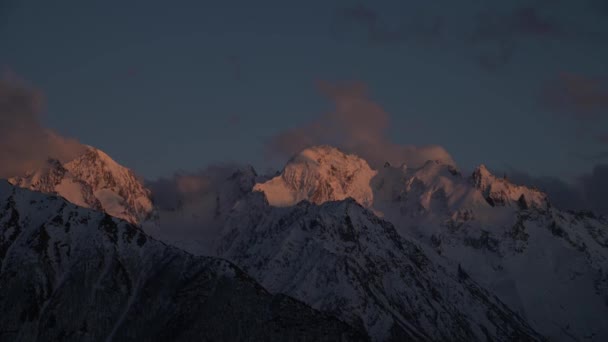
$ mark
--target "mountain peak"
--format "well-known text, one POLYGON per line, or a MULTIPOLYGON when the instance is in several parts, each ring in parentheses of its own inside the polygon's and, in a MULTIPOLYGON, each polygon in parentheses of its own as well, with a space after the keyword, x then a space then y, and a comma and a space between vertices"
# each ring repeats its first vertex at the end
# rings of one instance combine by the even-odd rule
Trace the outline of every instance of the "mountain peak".
POLYGON ((355 155, 345 153, 334 147, 323 145, 305 149, 289 160, 281 174, 264 183, 259 183, 254 186, 254 190, 263 192, 272 206, 292 206, 305 199, 317 205, 328 201, 342 200, 351 197, 364 206, 370 206, 373 201, 373 194, 370 185, 370 181, 376 174, 365 160, 355 155))
POLYGON ((487 202, 492 206, 505 206, 515 204, 523 208, 527 208, 531 206, 544 209, 548 207, 548 200, 546 194, 534 189, 529 188, 524 186, 516 185, 508 181, 506 175, 501 178, 497 177, 489 171, 485 165, 481 164, 474 171, 471 177, 474 186, 481 191, 487 202))
POLYGON ((153 207, 149 190, 145 189, 132 171, 122 166, 116 162, 104 152, 91 146, 86 146, 86 151, 81 155, 70 161, 62 164, 59 160, 49 159, 44 167, 29 172, 22 176, 13 177, 8 181, 14 185, 32 190, 60 195, 76 205, 104 211, 112 216, 124 219, 132 223, 138 223, 150 216, 153 211, 153 207))

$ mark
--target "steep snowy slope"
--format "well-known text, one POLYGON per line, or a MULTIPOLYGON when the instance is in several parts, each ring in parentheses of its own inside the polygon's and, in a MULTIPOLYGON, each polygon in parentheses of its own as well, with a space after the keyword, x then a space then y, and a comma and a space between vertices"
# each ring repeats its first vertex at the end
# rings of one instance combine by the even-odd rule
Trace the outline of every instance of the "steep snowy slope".
POLYGON ((375 340, 489 341, 540 340, 539 336, 520 318, 456 267, 448 270, 433 262, 419 246, 401 237, 390 223, 383 221, 351 199, 338 202, 328 202, 318 206, 304 201, 293 207, 277 208, 269 205, 262 193, 255 192, 236 205, 226 225, 222 242, 218 247, 218 254, 236 263, 274 293, 285 293, 310 304, 315 308, 332 312, 352 324, 362 324, 375 340))
POLYGON ((56 160, 49 160, 44 168, 32 171, 23 176, 14 177, 8 181, 17 186, 47 193, 58 194, 74 204, 92 209, 105 211, 112 216, 126 220, 132 223, 137 223, 150 218, 155 214, 150 193, 130 170, 118 164, 103 152, 92 147, 87 147, 86 153, 71 161, 63 164, 56 160))
POLYGON ((390 168, 381 171, 376 179, 376 209, 385 213, 385 218, 393 222, 402 235, 415 236, 422 242, 433 248, 447 260, 458 264, 475 279, 530 322, 542 334, 556 340, 589 340, 602 341, 608 339, 608 328, 604 318, 608 312, 608 249, 606 243, 608 232, 608 222, 604 219, 582 214, 563 212, 551 207, 546 195, 536 190, 512 184, 502 178, 495 177, 483 166, 477 168, 471 177, 464 177, 447 165, 432 162, 419 169, 409 170, 390 168), (388 192, 393 196, 379 196, 388 192))
MULTIPOLYGON (((608 313, 608 250, 606 242, 608 223, 606 219, 583 213, 562 212, 552 207, 545 194, 537 190, 513 184, 506 179, 492 175, 484 165, 478 167, 471 176, 464 176, 453 166, 430 160, 420 168, 394 167, 387 165, 375 173, 368 184, 357 189, 349 188, 338 198, 327 197, 315 202, 319 204, 344 197, 352 197, 381 217, 393 223, 398 233, 406 239, 414 239, 436 252, 428 254, 437 264, 458 266, 527 320, 542 334, 556 340, 608 340, 608 327, 604 318, 608 313), (369 193, 370 188, 372 201, 363 201, 356 195, 361 192, 369 193)), ((345 160, 345 156, 335 149, 324 158, 318 159, 330 166, 333 159, 345 160)), ((305 173, 306 167, 293 161, 284 169, 294 174, 305 173)), ((304 194, 315 194, 320 182, 312 182, 304 194)), ((278 196, 259 184, 255 186, 270 198, 278 196)), ((339 176, 331 181, 337 185, 347 181, 339 176)), ((314 200, 311 196, 299 196, 299 200, 314 200)), ((341 169, 357 168, 354 166, 342 165, 341 169)))
POLYGON ((366 336, 345 324, 286 296, 270 294, 232 264, 219 259, 192 256, 148 237, 139 228, 104 214, 75 206, 60 198, 14 187, 0 180, 0 340, 13 341, 168 341, 188 341, 197 340, 220 341, 300 340, 350 341, 365 340, 366 336))

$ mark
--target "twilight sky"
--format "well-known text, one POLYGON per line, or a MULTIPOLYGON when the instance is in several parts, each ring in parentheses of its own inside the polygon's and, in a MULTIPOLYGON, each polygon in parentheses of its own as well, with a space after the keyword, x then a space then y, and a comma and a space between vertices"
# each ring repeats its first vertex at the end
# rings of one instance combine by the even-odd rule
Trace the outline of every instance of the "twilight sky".
POLYGON ((169 175, 178 169, 193 170, 218 161, 248 162, 260 169, 281 166, 285 159, 269 159, 269 147, 290 132, 309 132, 340 102, 321 85, 347 83, 346 89, 361 87, 356 104, 382 112, 382 120, 387 120, 382 139, 392 144, 439 145, 445 148, 460 167, 468 171, 481 162, 495 169, 522 170, 526 177, 551 176, 571 181, 589 173, 596 165, 608 163, 608 1, 380 1, 376 2, 322 1, 291 2, 283 1, 68 1, 0 0, 0 66, 41 90, 47 102, 42 124, 63 135, 102 149, 124 165, 149 178, 169 175))

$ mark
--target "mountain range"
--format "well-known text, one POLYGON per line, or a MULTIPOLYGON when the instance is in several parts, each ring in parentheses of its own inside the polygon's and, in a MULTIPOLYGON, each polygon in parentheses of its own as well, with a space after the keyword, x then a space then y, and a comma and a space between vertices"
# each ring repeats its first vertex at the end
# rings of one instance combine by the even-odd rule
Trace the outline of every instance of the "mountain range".
POLYGON ((270 176, 259 175, 249 165, 214 168, 148 184, 92 146, 81 156, 65 164, 51 159, 44 168, 14 177, 0 187, 0 256, 2 260, 0 283, 3 316, 12 317, 1 324, 0 335, 25 340, 67 339, 80 340, 160 338, 170 336, 183 339, 236 340, 250 339, 317 340, 326 335, 327 340, 421 341, 530 340, 580 341, 608 341, 608 219, 590 212, 575 212, 555 208, 546 194, 494 175, 483 164, 466 176, 453 164, 432 160, 417 168, 386 163, 382 169, 373 169, 364 159, 329 146, 317 146, 303 150, 288 161, 282 171, 270 176), (114 304, 99 308, 102 301, 114 304))

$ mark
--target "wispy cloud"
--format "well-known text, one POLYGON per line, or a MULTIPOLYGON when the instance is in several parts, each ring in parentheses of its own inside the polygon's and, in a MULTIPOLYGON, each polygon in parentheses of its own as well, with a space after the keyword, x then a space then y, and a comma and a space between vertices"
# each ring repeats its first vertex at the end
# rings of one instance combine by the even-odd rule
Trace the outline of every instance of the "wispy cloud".
POLYGON ((587 208, 588 204, 585 198, 583 189, 575 184, 568 183, 558 178, 545 176, 537 177, 531 175, 521 170, 509 169, 506 173, 511 182, 518 184, 535 187, 544 192, 548 195, 550 200, 553 205, 560 209, 577 210, 581 210, 587 208))
POLYGON ((335 11, 334 20, 332 24, 332 30, 334 34, 341 37, 348 35, 356 36, 360 34, 362 38, 371 44, 376 45, 381 45, 408 42, 426 43, 440 39, 444 32, 444 26, 443 19, 438 16, 426 16, 420 14, 416 16, 403 16, 399 22, 393 24, 388 21, 376 10, 370 7, 363 5, 354 6, 341 8, 335 11))
POLYGON ((473 38, 478 41, 498 41, 511 40, 524 37, 557 38, 564 36, 564 31, 558 22, 542 15, 540 8, 529 6, 515 8, 507 12, 487 11, 482 11, 476 17, 473 38))
POLYGON ((558 178, 542 176, 536 177, 522 171, 511 169, 507 172, 510 181, 519 184, 536 187, 547 194, 552 204, 560 209, 573 210, 591 210, 599 214, 608 215, 608 201, 605 200, 608 193, 608 164, 603 164, 599 163, 594 166, 590 173, 586 173, 580 176, 572 183, 566 182, 558 178))
POLYGON ((599 213, 608 215, 608 201, 605 199, 608 194, 608 164, 596 164, 591 173, 583 176, 581 178, 585 195, 592 209, 599 213))
POLYGON ((63 161, 71 159, 82 153, 84 146, 72 139, 65 138, 46 128, 40 122, 40 116, 44 107, 44 98, 41 92, 28 86, 23 82, 12 76, 4 75, 0 80, 0 178, 5 178, 21 174, 27 171, 41 166, 49 158, 59 159, 63 161))
POLYGON ((566 32, 560 23, 554 18, 550 18, 542 14, 540 7, 527 6, 523 7, 517 7, 507 11, 484 10, 475 15, 472 37, 473 44, 479 49, 478 61, 481 67, 488 69, 497 69, 509 63, 524 41, 530 40, 560 39, 566 37, 566 32))
POLYGON ((586 121, 591 120, 595 120, 608 115, 608 86, 607 79, 603 77, 590 77, 572 73, 562 73, 557 78, 546 83, 542 93, 542 100, 545 105, 552 110, 569 116, 574 119, 586 121))
POLYGON ((605 152, 601 152, 594 154, 584 154, 578 153, 574 154, 574 156, 582 160, 592 162, 596 162, 606 160, 608 159, 608 151, 603 151, 605 152))
POLYGON ((439 146, 434 145, 424 146, 402 145, 394 143, 387 137, 387 131, 390 121, 388 113, 384 111, 382 107, 370 99, 365 84, 361 83, 332 84, 325 82, 319 82, 318 87, 321 93, 333 102, 334 108, 312 121, 300 127, 296 127, 279 133, 268 142, 267 147, 272 154, 285 157, 289 157, 307 147, 324 144, 334 145, 350 153, 354 153, 364 158, 373 166, 378 167, 387 161, 398 165, 405 162, 410 167, 420 166, 428 160, 441 160, 448 163, 455 164, 446 150, 439 146))

